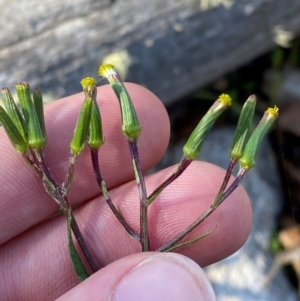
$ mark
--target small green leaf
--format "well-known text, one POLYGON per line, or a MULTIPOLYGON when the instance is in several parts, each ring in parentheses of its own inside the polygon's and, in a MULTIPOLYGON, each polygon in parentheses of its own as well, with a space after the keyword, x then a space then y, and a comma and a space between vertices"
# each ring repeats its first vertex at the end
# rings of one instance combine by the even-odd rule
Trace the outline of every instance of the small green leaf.
POLYGON ((193 239, 180 243, 168 248, 169 249, 164 250, 164 252, 170 252, 176 249, 182 248, 190 245, 203 239, 211 234, 215 232, 216 228, 215 226, 215 229, 214 229, 199 236, 193 239))
POLYGON ((88 278, 89 276, 86 270, 78 253, 74 245, 73 239, 72 236, 71 225, 72 221, 71 210, 68 211, 67 221, 67 225, 68 241, 69 250, 73 266, 74 269, 79 279, 82 281, 88 278))
POLYGON ((219 117, 222 112, 231 105, 231 98, 227 94, 223 94, 219 96, 219 97, 200 121, 190 136, 183 148, 184 157, 188 160, 194 160, 199 156, 201 147, 205 137, 212 127, 217 118, 219 117))

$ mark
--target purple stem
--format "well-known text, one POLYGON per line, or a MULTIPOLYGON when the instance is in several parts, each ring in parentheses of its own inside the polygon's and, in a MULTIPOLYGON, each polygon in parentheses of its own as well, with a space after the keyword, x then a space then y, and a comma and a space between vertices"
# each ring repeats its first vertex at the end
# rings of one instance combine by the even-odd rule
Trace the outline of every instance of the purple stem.
POLYGON ((231 159, 228 166, 225 177, 224 178, 223 182, 212 206, 214 207, 219 205, 219 203, 224 191, 226 188, 230 178, 232 174, 232 172, 237 162, 237 159, 231 159))
POLYGON ((162 191, 165 188, 180 176, 190 164, 191 164, 192 160, 189 160, 184 157, 183 158, 178 164, 176 169, 170 177, 168 178, 153 191, 147 199, 146 204, 148 206, 151 204, 162 191))
POLYGON ((128 234, 137 240, 140 241, 140 236, 131 228, 122 215, 116 208, 113 203, 107 192, 108 191, 103 192, 103 187, 106 191, 106 186, 101 173, 100 171, 98 155, 98 150, 92 150, 91 148, 91 158, 95 177, 99 187, 104 196, 105 200, 117 219, 122 225, 128 234))
POLYGON ((249 171, 249 169, 242 169, 239 173, 234 181, 229 187, 222 195, 220 199, 219 205, 220 204, 238 187, 246 175, 249 171))
POLYGON ((147 211, 148 209, 146 203, 147 199, 147 195, 146 188, 139 158, 137 143, 137 139, 133 141, 128 141, 130 151, 134 166, 134 170, 140 198, 140 240, 142 248, 142 252, 150 251, 150 243, 148 227, 148 216, 147 211))

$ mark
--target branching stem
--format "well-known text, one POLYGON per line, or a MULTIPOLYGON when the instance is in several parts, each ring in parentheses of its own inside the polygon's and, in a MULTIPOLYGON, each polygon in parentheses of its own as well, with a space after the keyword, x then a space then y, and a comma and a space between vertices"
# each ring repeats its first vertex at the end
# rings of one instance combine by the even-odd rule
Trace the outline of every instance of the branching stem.
MULTIPOLYGON (((41 178, 46 191, 51 197, 54 200, 60 205, 63 212, 67 217, 68 212, 71 208, 68 202, 67 198, 64 194, 62 190, 59 186, 55 181, 44 159, 44 154, 40 151, 35 151, 30 154, 30 156, 26 156, 26 161, 30 163, 31 167, 32 165, 38 173, 41 178)), ((72 222, 71 224, 72 230, 85 257, 92 271, 95 272, 99 270, 99 268, 86 243, 80 230, 73 213, 72 213, 72 222)))
POLYGON ((188 234, 193 230, 201 223, 218 208, 221 203, 238 187, 242 180, 245 176, 247 174, 248 170, 242 169, 240 173, 239 173, 234 181, 229 187, 221 196, 218 201, 218 202, 213 201, 210 207, 203 213, 191 224, 184 230, 167 243, 156 250, 158 252, 164 252, 172 249, 173 250, 175 245, 188 234))

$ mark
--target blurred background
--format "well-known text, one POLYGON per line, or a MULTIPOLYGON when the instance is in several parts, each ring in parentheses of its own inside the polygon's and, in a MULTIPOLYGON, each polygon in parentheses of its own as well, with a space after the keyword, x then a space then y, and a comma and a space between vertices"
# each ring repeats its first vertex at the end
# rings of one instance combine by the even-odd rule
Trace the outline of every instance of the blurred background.
POLYGON ((214 287, 218 300, 298 300, 297 292, 300 273, 300 56, 300 0, 281 1, 277 0, 180 0, 175 1, 111 0, 42 0, 1 0, 0 5, 0 86, 13 89, 15 82, 28 81, 32 88, 40 87, 46 96, 44 101, 49 101, 81 91, 80 80, 87 75, 96 77, 99 63, 113 63, 123 80, 139 83, 154 92, 166 104, 172 123, 172 137, 170 147, 166 155, 155 169, 160 169, 180 161, 182 144, 199 120, 220 93, 229 93, 233 99, 232 109, 220 119, 203 147, 200 159, 213 162, 225 168, 228 163, 228 154, 233 132, 242 104, 250 94, 256 94, 258 101, 253 127, 268 106, 278 105, 280 109, 280 118, 258 158, 256 167, 246 180, 244 185, 251 198, 254 214, 254 226, 249 239, 244 247, 230 258, 207 268, 206 272, 214 287))

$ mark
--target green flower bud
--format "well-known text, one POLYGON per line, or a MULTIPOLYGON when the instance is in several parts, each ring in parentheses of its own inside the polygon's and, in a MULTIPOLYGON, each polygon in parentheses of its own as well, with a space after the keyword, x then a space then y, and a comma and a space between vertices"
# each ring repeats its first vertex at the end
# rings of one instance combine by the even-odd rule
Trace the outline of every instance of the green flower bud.
POLYGON ((201 147, 205 137, 212 127, 217 118, 219 117, 222 112, 231 105, 231 100, 230 96, 226 94, 219 95, 219 97, 200 121, 190 136, 183 148, 184 157, 188 160, 194 160, 199 156, 201 147))
POLYGON ((28 146, 18 129, 12 120, 4 109, 0 105, 0 121, 2 124, 6 133, 12 144, 15 149, 19 152, 23 154, 24 153, 28 150, 28 146))
POLYGON ((104 141, 102 129, 102 123, 99 108, 96 101, 94 101, 92 105, 91 117, 90 121, 89 130, 88 140, 88 144, 90 148, 95 150, 100 148, 102 144, 103 146, 104 141))
POLYGON ((83 90, 85 97, 76 125, 73 136, 73 138, 70 144, 72 154, 80 154, 84 148, 85 144, 87 140, 90 122, 92 106, 97 94, 96 81, 92 78, 89 77, 82 80, 81 83, 83 87, 83 90))
POLYGON ((83 92, 86 98, 96 99, 97 96, 96 81, 93 77, 87 77, 82 79, 81 83, 83 90, 83 92))
POLYGON ((119 101, 121 111, 122 119, 122 131, 125 136, 129 141, 133 141, 137 139, 141 131, 141 127, 138 120, 132 101, 126 89, 120 79, 117 73, 114 69, 114 66, 110 64, 106 64, 99 67, 99 75, 104 77, 108 80, 114 91, 119 101))
POLYGON ((27 132, 26 125, 24 119, 19 110, 8 88, 3 88, 2 91, 3 102, 7 113, 18 130, 25 142, 26 140, 27 142, 27 132))
POLYGON ((272 125, 273 125, 279 114, 279 109, 275 106, 274 108, 270 108, 266 111, 265 112, 260 122, 250 137, 245 148, 244 154, 242 158, 240 160, 240 166, 247 170, 251 169, 255 164, 255 158, 259 147, 263 139, 270 129, 272 125))
POLYGON ((236 130, 234 136, 230 152, 230 155, 231 159, 238 159, 242 157, 244 149, 245 143, 249 129, 250 129, 253 116, 255 109, 256 101, 256 97, 253 95, 248 98, 243 107, 239 118, 236 130))
POLYGON ((46 144, 46 136, 42 131, 39 119, 30 95, 30 86, 26 83, 19 83, 15 86, 22 110, 25 121, 28 128, 28 145, 33 148, 40 149, 44 148, 46 144))
POLYGON ((40 90, 39 89, 35 89, 33 93, 33 101, 34 105, 37 115, 42 133, 46 138, 46 134, 44 118, 43 101, 42 94, 40 90))

